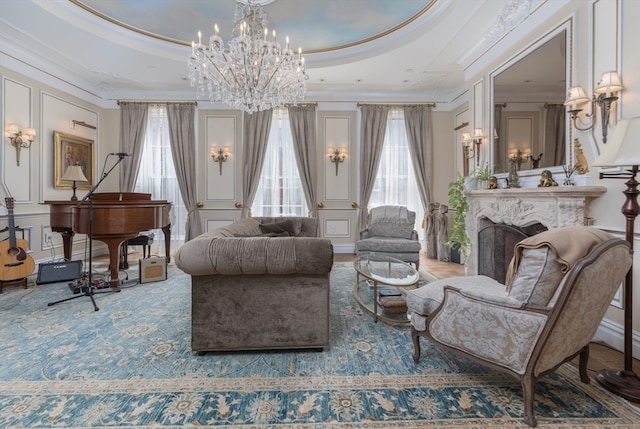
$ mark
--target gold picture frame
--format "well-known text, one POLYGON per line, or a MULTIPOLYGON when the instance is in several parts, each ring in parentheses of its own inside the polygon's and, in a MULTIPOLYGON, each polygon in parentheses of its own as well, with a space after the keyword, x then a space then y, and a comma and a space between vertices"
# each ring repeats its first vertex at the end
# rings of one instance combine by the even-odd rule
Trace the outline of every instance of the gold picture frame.
POLYGON ((88 182, 76 182, 77 189, 91 189, 94 184, 94 173, 95 169, 94 154, 94 141, 92 140, 60 132, 54 130, 54 144, 55 148, 54 155, 54 188, 59 189, 71 189, 73 184, 72 181, 62 180, 62 177, 69 166, 74 165, 80 165, 88 182))

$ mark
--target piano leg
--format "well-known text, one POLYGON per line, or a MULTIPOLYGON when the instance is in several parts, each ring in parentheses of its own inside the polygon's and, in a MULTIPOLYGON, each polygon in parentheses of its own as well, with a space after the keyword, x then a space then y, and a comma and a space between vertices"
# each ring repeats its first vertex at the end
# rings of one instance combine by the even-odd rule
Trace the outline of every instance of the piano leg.
POLYGON ((171 258, 170 255, 171 237, 171 224, 169 224, 161 228, 164 234, 165 244, 165 251, 167 265, 169 263, 171 258))
POLYGON ((119 270, 119 251, 121 243, 130 238, 134 238, 136 234, 124 237, 102 237, 94 236, 93 238, 103 242, 107 245, 109 252, 110 288, 114 289, 118 289, 119 277, 118 278, 119 270))
POLYGON ((63 241, 63 248, 64 256, 65 260, 70 261, 72 256, 72 239, 76 233, 72 229, 64 228, 59 228, 51 227, 52 231, 60 233, 63 241))

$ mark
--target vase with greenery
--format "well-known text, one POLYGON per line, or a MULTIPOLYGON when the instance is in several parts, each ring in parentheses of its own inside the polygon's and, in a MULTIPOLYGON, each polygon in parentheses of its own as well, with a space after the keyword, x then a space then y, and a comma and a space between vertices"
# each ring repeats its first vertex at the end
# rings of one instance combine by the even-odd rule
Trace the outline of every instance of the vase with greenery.
POLYGON ((480 168, 476 168, 472 174, 476 179, 478 183, 478 189, 484 189, 488 188, 489 180, 493 173, 489 165, 485 164, 480 168))
POLYGON ((467 235, 466 230, 465 218, 469 208, 468 202, 465 195, 465 178, 462 174, 458 173, 458 179, 450 183, 448 189, 448 197, 449 209, 453 211, 453 219, 449 234, 449 240, 447 244, 452 248, 457 247, 461 257, 466 257, 470 246, 470 241, 467 235))

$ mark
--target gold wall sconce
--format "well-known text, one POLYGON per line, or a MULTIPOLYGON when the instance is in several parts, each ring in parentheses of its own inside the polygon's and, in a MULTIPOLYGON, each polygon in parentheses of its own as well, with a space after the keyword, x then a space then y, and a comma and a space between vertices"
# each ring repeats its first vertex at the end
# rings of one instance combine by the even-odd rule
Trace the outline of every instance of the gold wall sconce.
POLYGON ((36 134, 36 130, 33 128, 26 128, 20 131, 17 124, 9 124, 5 126, 5 131, 10 140, 11 145, 16 149, 16 158, 17 166, 20 166, 20 153, 22 148, 29 148, 33 142, 35 138, 36 134))
POLYGON ((596 106, 599 106, 601 115, 602 133, 603 144, 607 142, 607 134, 612 103, 618 99, 617 93, 623 89, 620 78, 617 72, 613 71, 603 73, 601 80, 598 83, 590 100, 581 86, 576 86, 569 88, 566 99, 564 103, 569 109, 570 119, 574 127, 580 131, 587 131, 594 127, 596 122, 594 117, 596 106), (590 102, 591 104, 590 113, 585 114, 586 118, 590 119, 590 123, 586 124, 581 127, 578 123, 578 114, 584 110, 578 106, 590 102))
POLYGON ((338 149, 333 148, 329 148, 329 150, 328 157, 330 161, 331 162, 335 163, 335 171, 336 177, 338 174, 338 167, 340 163, 344 162, 347 156, 347 150, 346 148, 338 149))
POLYGON ((67 168, 64 174, 61 178, 61 180, 72 181, 72 186, 73 194, 71 198, 72 201, 77 201, 76 190, 77 189, 76 182, 87 182, 88 180, 84 174, 80 165, 72 165, 67 168))
POLYGON ((479 167, 479 161, 480 147, 483 141, 484 137, 483 132, 481 128, 475 128, 474 131, 473 136, 469 133, 462 133, 462 141, 464 153, 465 158, 470 159, 475 157, 476 163, 476 167, 479 167))
POLYGON ((210 146, 210 154, 214 162, 219 163, 219 174, 222 175, 222 165, 231 155, 231 150, 229 146, 225 146, 224 148, 219 148, 215 145, 210 146))

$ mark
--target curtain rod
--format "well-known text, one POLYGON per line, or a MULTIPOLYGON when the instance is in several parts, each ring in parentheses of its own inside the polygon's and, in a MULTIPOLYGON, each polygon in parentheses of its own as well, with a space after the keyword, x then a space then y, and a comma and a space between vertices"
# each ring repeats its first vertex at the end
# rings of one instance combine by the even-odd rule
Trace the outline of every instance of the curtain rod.
POLYGON ((139 101, 133 100, 129 101, 125 100, 117 100, 117 105, 136 104, 185 104, 190 105, 192 104, 197 106, 198 103, 195 101, 139 101))
POLYGON ((316 106, 319 104, 316 102, 303 102, 299 103, 286 103, 285 102, 284 107, 289 107, 294 106, 292 107, 299 106, 303 106, 301 107, 308 106, 316 106))
POLYGON ((436 107, 436 103, 432 103, 412 104, 389 104, 361 103, 357 103, 357 106, 360 107, 370 106, 374 107, 378 106, 387 107, 436 107))

